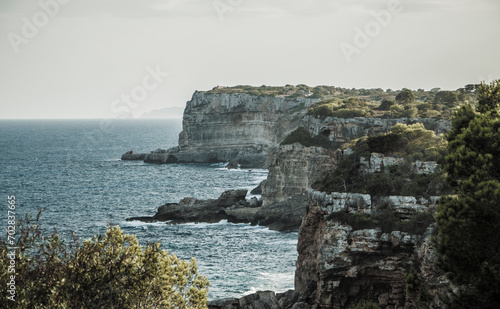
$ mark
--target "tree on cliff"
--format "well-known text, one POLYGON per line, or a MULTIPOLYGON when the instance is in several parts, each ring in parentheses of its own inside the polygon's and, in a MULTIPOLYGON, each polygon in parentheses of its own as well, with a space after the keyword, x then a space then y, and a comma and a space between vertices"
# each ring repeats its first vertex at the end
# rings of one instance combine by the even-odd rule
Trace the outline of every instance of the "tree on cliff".
POLYGON ((500 97, 500 79, 488 85, 480 84, 478 91, 478 102, 475 110, 469 105, 463 106, 455 113, 452 123, 452 128, 448 136, 449 142, 445 168, 449 182, 457 186, 456 196, 441 197, 436 218, 439 230, 437 240, 438 266, 447 272, 453 283, 468 286, 468 292, 463 292, 454 301, 451 307, 464 308, 496 308, 500 302, 500 117, 499 113, 500 97))
POLYGON ((405 88, 396 95, 395 100, 400 104, 405 105, 414 102, 415 96, 411 89, 407 89, 405 88))
POLYGON ((190 262, 182 260, 159 248, 159 243, 147 244, 145 248, 140 246, 135 236, 126 234, 118 227, 109 226, 105 236, 99 235, 85 241, 80 245, 76 239, 68 245, 57 233, 46 235, 41 231, 38 224, 39 215, 33 225, 28 218, 17 226, 15 238, 0 238, 0 285, 8 289, 2 303, 8 303, 9 308, 197 308, 206 308, 208 285, 207 278, 197 275, 197 267, 194 259, 190 262), (17 247, 13 254, 15 259, 15 277, 7 266, 12 265, 10 247, 17 247))

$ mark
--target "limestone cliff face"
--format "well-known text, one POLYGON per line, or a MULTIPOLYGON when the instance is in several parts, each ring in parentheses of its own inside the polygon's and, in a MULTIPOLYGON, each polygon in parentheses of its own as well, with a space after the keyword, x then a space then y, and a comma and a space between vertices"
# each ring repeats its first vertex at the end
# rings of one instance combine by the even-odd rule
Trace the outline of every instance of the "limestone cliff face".
MULTIPOLYGON (((295 294, 310 305, 320 308, 345 308, 362 300, 372 300, 383 308, 410 308, 416 305, 419 296, 406 291, 405 275, 412 266, 423 274, 423 280, 429 290, 436 291, 447 286, 444 276, 435 269, 433 264, 434 252, 430 244, 431 225, 423 235, 416 235, 399 231, 383 232, 380 228, 364 229, 356 229, 348 223, 332 218, 332 214, 340 212, 355 214, 360 213, 370 214, 378 210, 369 195, 344 193, 335 193, 329 194, 308 190, 308 210, 300 229, 298 247, 299 254, 295 279, 295 294)), ((418 201, 412 197, 386 197, 393 203, 389 206, 397 213, 403 214, 418 209, 434 209, 436 199, 418 201)), ((429 295, 431 307, 439 307, 439 300, 435 294, 429 295)))
POLYGON ((304 193, 315 181, 320 179, 324 176, 326 171, 330 170, 336 164, 336 155, 335 151, 325 149, 321 147, 306 147, 298 143, 288 145, 282 145, 272 151, 269 156, 269 172, 267 181, 263 183, 262 190, 263 203, 266 205, 284 200, 295 195, 304 193))
POLYGON ((417 123, 423 123, 426 129, 435 131, 437 133, 443 133, 448 131, 451 125, 449 121, 431 118, 361 118, 335 118, 331 117, 323 118, 318 118, 308 115, 301 119, 300 126, 304 126, 312 136, 323 135, 328 137, 330 141, 338 144, 342 144, 363 136, 369 136, 380 135, 388 132, 395 124, 400 123, 408 124, 417 123))
POLYGON ((183 129, 179 137, 179 147, 169 150, 169 155, 174 155, 178 162, 227 162, 237 157, 242 166, 253 166, 264 167, 266 158, 270 148, 280 143, 288 133, 297 127, 300 119, 305 115, 309 106, 317 100, 306 98, 291 98, 249 95, 244 93, 222 94, 211 94, 196 91, 186 106, 183 118, 183 129))

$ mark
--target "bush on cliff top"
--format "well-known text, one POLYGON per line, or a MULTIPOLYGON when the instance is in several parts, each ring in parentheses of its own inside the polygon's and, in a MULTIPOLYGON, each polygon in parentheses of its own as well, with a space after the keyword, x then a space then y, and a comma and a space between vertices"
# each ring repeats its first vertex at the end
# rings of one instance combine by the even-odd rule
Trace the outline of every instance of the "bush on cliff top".
POLYGON ((449 194, 452 188, 446 184, 444 172, 440 169, 430 174, 418 174, 412 167, 412 162, 417 160, 426 161, 434 161, 443 164, 446 142, 442 137, 436 136, 434 132, 426 129, 420 123, 411 125, 399 124, 395 125, 389 133, 377 136, 363 137, 344 146, 352 147, 353 153, 339 160, 335 169, 330 172, 321 180, 312 185, 314 189, 327 192, 353 192, 369 194, 376 196, 398 195, 419 196, 428 197, 434 195, 449 194), (370 156, 372 152, 382 153, 386 155, 396 155, 404 158, 405 163, 386 167, 383 173, 364 173, 361 169, 361 158, 370 156))
POLYGON ((398 123, 386 134, 361 138, 351 142, 348 146, 352 147, 353 150, 361 155, 365 155, 372 152, 381 153, 385 155, 389 155, 412 156, 411 160, 436 161, 440 163, 444 163, 444 158, 446 150, 446 141, 444 137, 436 136, 435 132, 431 130, 427 130, 422 123, 417 123, 409 125, 398 123))
POLYGON ((12 284, 11 273, 7 270, 11 260, 7 254, 11 252, 10 247, 19 247, 15 251, 15 301, 5 299, 11 293, 4 294, 4 303, 9 303, 11 308, 206 308, 208 287, 209 283, 206 278, 197 274, 197 267, 194 258, 190 262, 181 260, 159 248, 159 243, 149 244, 144 248, 140 246, 135 236, 124 234, 119 227, 109 226, 105 236, 99 235, 85 241, 80 245, 75 238, 69 245, 55 232, 48 236, 43 234, 38 223, 39 214, 35 222, 31 223, 28 217, 22 222, 18 222, 15 241, 10 238, 0 238, 0 253, 2 257, 0 264, 0 286, 9 288, 12 284))
POLYGON ((307 114, 317 117, 329 117, 346 118, 365 117, 370 116, 369 110, 374 109, 374 105, 364 100, 358 98, 353 97, 342 100, 338 98, 327 99, 314 104, 309 109, 307 114))

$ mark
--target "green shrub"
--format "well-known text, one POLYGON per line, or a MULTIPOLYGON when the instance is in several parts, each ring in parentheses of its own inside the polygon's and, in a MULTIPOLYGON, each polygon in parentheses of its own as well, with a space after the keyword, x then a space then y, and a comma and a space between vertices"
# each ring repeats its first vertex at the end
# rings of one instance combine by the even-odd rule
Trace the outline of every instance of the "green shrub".
POLYGON ((401 113, 401 117, 409 118, 413 118, 417 116, 418 112, 418 109, 414 107, 405 110, 401 113))
POLYGON ((392 106, 397 103, 393 100, 384 99, 381 103, 377 109, 377 110, 381 110, 388 111, 390 108, 392 106))
MULTIPOLYGON (((145 248, 140 246, 135 236, 126 234, 118 227, 110 226, 104 236, 98 235, 80 244, 76 238, 68 244, 55 232, 47 237, 43 234, 38 223, 39 214, 33 225, 28 217, 18 224, 16 247, 16 291, 15 302, 8 300, 12 308, 196 308, 206 308, 208 287, 209 283, 206 278, 197 274, 197 267, 194 258, 190 262, 182 260, 160 249, 160 243, 147 244, 145 248)), ((0 264, 0 284, 5 288, 9 281, 6 255, 12 245, 7 245, 7 238, 0 238, 0 251, 3 258, 0 264)))
POLYGON ((343 100, 336 98, 327 99, 316 103, 309 108, 308 114, 317 117, 331 117, 346 118, 361 117, 365 117, 370 115, 369 111, 374 108, 365 101, 355 97, 351 97, 343 100))
POLYGON ((360 149, 364 149, 363 151, 382 153, 386 155, 391 155, 395 154, 402 155, 414 155, 418 153, 423 155, 422 160, 434 160, 438 157, 444 156, 446 149, 446 141, 443 137, 439 137, 431 130, 426 130, 422 123, 417 123, 409 125, 398 123, 388 133, 381 135, 362 138, 352 142, 354 151, 360 152, 360 149))
POLYGON ((364 111, 359 109, 340 109, 335 111, 334 111, 331 113, 331 117, 343 118, 347 118, 364 117, 368 115, 367 112, 364 111))
POLYGON ((412 296, 415 300, 417 308, 427 308, 428 304, 431 300, 431 297, 429 293, 426 285, 419 277, 417 270, 412 266, 407 274, 405 274, 406 293, 412 296))
POLYGON ((425 110, 432 109, 432 104, 431 104, 427 102, 423 103, 421 103, 416 106, 419 111, 425 110))
POLYGON ((317 117, 331 117, 333 114, 335 106, 332 104, 323 104, 309 108, 308 114, 317 117))

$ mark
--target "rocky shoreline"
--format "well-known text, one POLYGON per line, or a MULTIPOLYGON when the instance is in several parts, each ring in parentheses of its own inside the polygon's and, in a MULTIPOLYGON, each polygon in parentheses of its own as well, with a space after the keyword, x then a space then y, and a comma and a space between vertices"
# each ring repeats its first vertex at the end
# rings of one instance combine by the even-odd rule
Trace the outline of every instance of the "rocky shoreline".
POLYGON ((214 223, 224 220, 233 223, 249 223, 256 224, 259 222, 255 220, 255 214, 262 204, 261 200, 254 197, 246 201, 247 190, 228 190, 221 194, 221 196, 217 199, 199 200, 195 198, 185 198, 177 203, 168 203, 159 207, 157 213, 151 217, 134 217, 125 219, 128 221, 157 222, 168 222, 173 224, 193 222, 199 222, 214 223))
POLYGON ((229 190, 222 193, 218 199, 199 200, 195 198, 189 197, 184 198, 177 203, 167 203, 159 207, 155 215, 148 217, 135 217, 127 218, 126 221, 139 221, 147 223, 156 222, 167 222, 173 224, 199 222, 210 223, 214 223, 226 220, 231 223, 248 223, 255 225, 267 226, 272 230, 284 231, 293 230, 298 230, 302 221, 307 206, 305 194, 295 196, 289 200, 275 204, 270 207, 262 207, 262 199, 254 196, 246 200, 248 190, 229 190))

